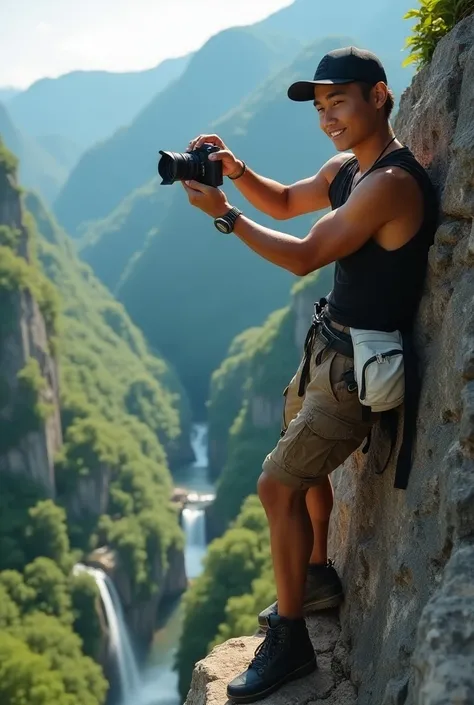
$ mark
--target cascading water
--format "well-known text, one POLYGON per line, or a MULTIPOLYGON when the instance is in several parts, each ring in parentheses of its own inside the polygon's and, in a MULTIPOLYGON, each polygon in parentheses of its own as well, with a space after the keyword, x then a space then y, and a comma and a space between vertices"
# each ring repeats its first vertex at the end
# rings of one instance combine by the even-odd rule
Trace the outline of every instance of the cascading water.
POLYGON ((104 608, 109 631, 109 648, 116 659, 121 689, 123 705, 128 705, 132 703, 134 694, 138 691, 140 684, 140 678, 138 668, 131 644, 119 597, 113 581, 100 569, 79 564, 75 567, 76 572, 87 572, 96 582, 104 608))
POLYGON ((186 573, 189 579, 193 579, 199 576, 202 571, 202 561, 206 551, 205 513, 203 508, 186 507, 183 511, 183 528, 186 539, 185 557, 186 573))
POLYGON ((208 465, 207 438, 208 428, 206 424, 195 424, 191 436, 191 443, 195 457, 195 462, 193 463, 193 467, 199 467, 207 469, 208 465))

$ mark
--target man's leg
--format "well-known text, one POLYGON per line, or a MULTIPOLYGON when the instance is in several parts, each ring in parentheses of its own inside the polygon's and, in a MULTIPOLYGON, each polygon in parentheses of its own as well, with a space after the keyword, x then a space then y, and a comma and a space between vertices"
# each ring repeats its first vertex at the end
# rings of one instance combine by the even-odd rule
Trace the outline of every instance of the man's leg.
POLYGON ((313 532, 311 520, 306 504, 305 491, 286 486, 263 472, 258 483, 258 493, 267 516, 270 530, 271 550, 279 607, 278 612, 280 616, 292 619, 303 617, 303 599, 308 565, 313 547, 313 532))
POLYGON ((330 516, 333 508, 334 495, 332 485, 329 477, 326 477, 323 482, 319 485, 312 487, 307 491, 306 500, 307 509, 311 520, 314 538, 311 556, 309 561, 311 565, 326 565, 328 560, 327 547, 330 516))
POLYGON ((227 687, 227 696, 235 702, 250 703, 264 698, 286 682, 309 674, 317 668, 316 656, 303 615, 303 597, 307 568, 313 545, 312 526, 305 500, 306 491, 296 485, 288 486, 264 471, 258 480, 258 493, 267 515, 270 531, 271 547, 276 585, 281 607, 279 613, 269 615, 266 635, 258 647, 248 669, 236 677, 227 687))

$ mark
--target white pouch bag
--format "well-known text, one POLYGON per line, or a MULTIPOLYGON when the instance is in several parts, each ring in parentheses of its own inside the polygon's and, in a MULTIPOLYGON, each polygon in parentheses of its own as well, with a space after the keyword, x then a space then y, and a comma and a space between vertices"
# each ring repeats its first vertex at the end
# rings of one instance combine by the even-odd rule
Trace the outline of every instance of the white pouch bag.
POLYGON ((350 328, 354 351, 354 371, 358 387, 359 400, 363 405, 371 407, 373 412, 383 412, 397 407, 404 401, 405 383, 403 345, 402 334, 398 331, 390 332, 350 328))

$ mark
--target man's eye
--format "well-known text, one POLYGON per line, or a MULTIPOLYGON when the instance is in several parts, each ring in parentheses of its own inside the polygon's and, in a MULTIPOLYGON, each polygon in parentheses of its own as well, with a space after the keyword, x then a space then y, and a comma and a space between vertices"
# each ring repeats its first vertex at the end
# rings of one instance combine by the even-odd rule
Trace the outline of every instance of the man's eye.
POLYGON ((342 102, 341 100, 337 100, 333 102, 333 106, 335 106, 342 102))

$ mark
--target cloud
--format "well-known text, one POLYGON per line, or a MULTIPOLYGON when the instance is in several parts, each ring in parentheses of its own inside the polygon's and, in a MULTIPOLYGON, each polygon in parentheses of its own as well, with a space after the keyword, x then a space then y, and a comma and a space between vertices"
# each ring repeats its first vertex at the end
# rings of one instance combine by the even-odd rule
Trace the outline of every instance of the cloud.
POLYGON ((53 28, 52 24, 44 21, 40 21, 36 26, 35 31, 39 34, 48 34, 52 32, 53 28))

